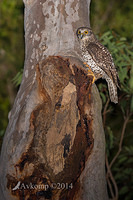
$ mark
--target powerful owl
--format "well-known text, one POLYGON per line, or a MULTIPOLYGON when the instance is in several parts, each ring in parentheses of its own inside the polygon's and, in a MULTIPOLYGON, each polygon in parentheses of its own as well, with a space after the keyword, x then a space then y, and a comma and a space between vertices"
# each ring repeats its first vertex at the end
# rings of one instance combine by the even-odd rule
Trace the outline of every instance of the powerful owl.
POLYGON ((81 27, 77 29, 76 34, 78 38, 80 45, 80 46, 82 53, 83 60, 85 63, 85 64, 89 69, 88 73, 91 72, 94 77, 94 80, 96 80, 100 78, 102 78, 106 80, 108 85, 109 93, 111 101, 115 103, 118 103, 117 87, 119 87, 119 81, 118 74, 115 67, 112 56, 111 55, 107 49, 107 48, 102 45, 97 39, 93 32, 92 32, 91 28, 85 27, 81 27))

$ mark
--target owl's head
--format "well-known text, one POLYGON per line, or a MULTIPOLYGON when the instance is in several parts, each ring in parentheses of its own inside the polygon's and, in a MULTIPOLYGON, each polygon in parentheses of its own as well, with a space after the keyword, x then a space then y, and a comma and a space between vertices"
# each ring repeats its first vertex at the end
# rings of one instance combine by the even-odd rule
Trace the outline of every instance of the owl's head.
POLYGON ((92 28, 86 27, 81 27, 77 29, 76 34, 79 40, 86 40, 91 41, 94 37, 94 35, 91 29, 92 28))

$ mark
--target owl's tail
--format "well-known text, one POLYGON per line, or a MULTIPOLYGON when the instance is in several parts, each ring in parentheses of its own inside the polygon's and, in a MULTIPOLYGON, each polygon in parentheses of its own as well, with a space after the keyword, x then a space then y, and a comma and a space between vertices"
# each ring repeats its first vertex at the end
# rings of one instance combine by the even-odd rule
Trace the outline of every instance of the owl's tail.
POLYGON ((118 103, 118 99, 117 90, 117 86, 116 85, 111 78, 107 77, 109 78, 106 79, 107 81, 109 92, 110 98, 112 102, 117 103, 118 103))

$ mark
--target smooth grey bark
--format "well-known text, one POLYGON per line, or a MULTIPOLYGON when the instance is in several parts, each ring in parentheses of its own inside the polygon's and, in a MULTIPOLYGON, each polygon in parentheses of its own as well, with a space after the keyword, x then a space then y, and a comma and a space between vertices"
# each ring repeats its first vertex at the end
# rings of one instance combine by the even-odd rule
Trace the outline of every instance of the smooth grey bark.
POLYGON ((79 45, 75 33, 77 28, 81 26, 89 26, 89 12, 90 0, 39 0, 25 0, 25 62, 22 83, 9 116, 9 123, 5 135, 2 147, 1 155, 0 174, 0 196, 1 200, 23 199, 28 197, 32 199, 51 199, 102 200, 108 200, 105 176, 105 148, 104 133, 102 125, 101 112, 101 102, 98 91, 95 86, 92 87, 91 98, 91 102, 87 97, 91 90, 87 94, 85 86, 88 82, 87 78, 84 83, 85 75, 80 71, 84 71, 80 57, 79 45), (21 182, 29 183, 33 181, 37 184, 42 183, 42 176, 47 182, 54 181, 73 182, 74 188, 66 194, 61 190, 55 192, 43 191, 43 195, 38 196, 39 193, 20 190, 13 190, 17 183, 21 182), (79 80, 82 79, 82 85, 79 80))

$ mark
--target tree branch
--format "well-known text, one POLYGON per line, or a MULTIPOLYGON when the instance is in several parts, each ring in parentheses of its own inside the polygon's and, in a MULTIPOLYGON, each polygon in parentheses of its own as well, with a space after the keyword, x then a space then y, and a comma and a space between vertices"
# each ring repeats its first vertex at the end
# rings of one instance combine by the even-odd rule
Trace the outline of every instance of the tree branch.
POLYGON ((109 166, 111 168, 114 163, 118 157, 122 149, 123 140, 124 138, 125 130, 130 117, 130 113, 125 119, 122 129, 120 140, 119 146, 118 150, 116 154, 112 160, 109 166))
POLYGON ((107 170, 107 181, 110 191, 111 195, 113 199, 113 200, 117 200, 118 198, 118 188, 115 180, 111 171, 111 168, 110 168, 107 156, 107 155, 106 153, 106 158, 105 158, 107 170), (113 185, 114 186, 115 194, 114 194, 112 186, 109 179, 110 178, 113 185))

